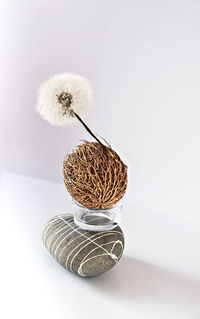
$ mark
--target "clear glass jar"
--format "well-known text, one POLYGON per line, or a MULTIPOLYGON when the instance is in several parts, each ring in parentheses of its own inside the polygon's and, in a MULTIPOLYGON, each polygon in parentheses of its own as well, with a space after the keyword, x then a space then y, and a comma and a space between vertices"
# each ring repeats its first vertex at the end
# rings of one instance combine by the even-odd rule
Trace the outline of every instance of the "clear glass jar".
POLYGON ((103 231, 110 230, 118 226, 121 221, 122 204, 123 204, 122 200, 120 201, 115 205, 109 208, 105 209, 93 209, 87 208, 78 203, 72 199, 74 211, 74 221, 76 225, 85 230, 94 231, 103 231))

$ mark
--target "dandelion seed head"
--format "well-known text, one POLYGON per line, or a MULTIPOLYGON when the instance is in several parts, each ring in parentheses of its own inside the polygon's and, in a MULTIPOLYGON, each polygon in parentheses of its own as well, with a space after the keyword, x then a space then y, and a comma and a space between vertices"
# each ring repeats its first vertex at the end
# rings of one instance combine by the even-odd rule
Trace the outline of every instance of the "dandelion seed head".
POLYGON ((90 109, 92 104, 92 98, 93 94, 92 89, 88 82, 81 76, 69 73, 60 73, 62 74, 57 74, 51 77, 46 81, 42 83, 38 92, 37 109, 42 118, 46 120, 51 124, 59 126, 65 126, 69 124, 74 124, 78 122, 77 118, 73 115, 73 111, 77 113, 81 118, 85 117, 90 109))

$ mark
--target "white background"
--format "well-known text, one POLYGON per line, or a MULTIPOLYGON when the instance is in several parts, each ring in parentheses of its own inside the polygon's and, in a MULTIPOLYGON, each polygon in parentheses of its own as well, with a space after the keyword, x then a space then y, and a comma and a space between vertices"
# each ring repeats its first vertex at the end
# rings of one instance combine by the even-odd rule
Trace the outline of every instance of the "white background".
MULTIPOLYGON (((157 265, 171 269, 199 280, 200 274, 199 236, 200 232, 200 98, 200 1, 196 0, 153 1, 103 0, 65 1, 37 0, 33 1, 17 0, 0 1, 0 52, 1 56, 0 91, 0 166, 1 170, 62 183, 62 160, 67 150, 77 139, 90 138, 81 125, 59 128, 51 126, 37 115, 35 111, 37 92, 40 83, 55 73, 64 72, 78 73, 86 78, 93 86, 95 97, 94 106, 86 120, 89 127, 108 141, 128 166, 129 181, 124 210, 124 227, 128 244, 126 252, 129 256, 157 265)), ((12 220, 16 210, 16 220, 20 221, 19 234, 25 225, 23 208, 27 213, 29 218, 40 216, 37 223, 37 232, 46 218, 59 213, 57 209, 64 209, 69 197, 63 185, 55 186, 55 196, 51 184, 33 184, 9 177, 5 177, 5 191, 7 198, 8 221, 12 220), (36 206, 38 191, 44 190, 35 210, 22 201, 25 188, 36 206), (9 202, 8 195, 17 189, 15 200, 20 197, 19 203, 9 202), (40 210, 41 198, 47 200, 40 210), (62 200, 58 195, 62 188, 62 200)), ((155 303, 163 305, 157 294, 152 297, 151 292, 154 280, 161 283, 161 299, 165 297, 165 289, 171 287, 175 281, 177 285, 177 296, 182 292, 182 284, 170 276, 169 282, 160 272, 133 262, 140 275, 133 294, 130 286, 136 281, 125 277, 126 284, 120 297, 129 296, 131 301, 142 290, 140 278, 149 278, 152 285, 149 294, 155 303)), ((189 284, 183 284, 186 294, 178 300, 180 308, 190 299, 190 291, 193 301, 200 291, 189 284)), ((192 313, 196 306, 189 305, 184 318, 181 313, 179 318, 200 319, 192 313)), ((121 276, 133 267, 128 262, 121 266, 121 276)), ((147 318, 149 310, 147 306, 145 313, 135 319, 147 318)), ((18 243, 28 238, 24 232, 18 243)), ((157 316, 160 319, 165 311, 161 309, 157 316)), ((173 317, 170 312, 165 317, 178 318, 178 314, 173 317)), ((32 240, 38 238, 38 234, 33 232, 32 240)), ((121 282, 117 282, 116 289, 121 289, 121 282)), ((168 294, 173 296, 173 290, 168 289, 168 294)), ((97 286, 102 284, 97 278, 97 286)), ((39 272, 42 266, 37 264, 39 272)), ((155 312, 151 318, 157 318, 155 312)), ((147 304, 140 300, 142 306, 147 304)))
POLYGON ((199 146, 200 130, 199 122, 200 116, 200 17, 200 1, 194 1, 87 1, 36 1, 1 1, 1 79, 3 90, 1 97, 1 153, 2 167, 9 171, 56 181, 62 181, 61 167, 63 158, 69 146, 77 139, 90 138, 81 125, 64 128, 53 127, 39 118, 35 111, 37 90, 41 82, 53 74, 67 71, 77 73, 87 78, 94 88, 95 98, 94 108, 85 120, 92 130, 107 139, 129 167, 129 199, 153 209, 182 215, 200 220, 200 164, 200 150, 199 146))

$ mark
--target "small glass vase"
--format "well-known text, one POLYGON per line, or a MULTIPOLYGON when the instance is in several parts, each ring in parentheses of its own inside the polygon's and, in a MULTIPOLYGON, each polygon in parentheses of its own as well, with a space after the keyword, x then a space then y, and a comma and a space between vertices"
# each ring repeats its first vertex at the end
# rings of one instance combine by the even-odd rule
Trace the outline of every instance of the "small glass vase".
POLYGON ((92 231, 105 231, 110 230, 118 226, 121 221, 122 203, 123 205, 122 200, 120 201, 115 205, 109 208, 105 209, 91 209, 83 206, 72 199, 74 212, 74 221, 76 225, 85 230, 92 231))

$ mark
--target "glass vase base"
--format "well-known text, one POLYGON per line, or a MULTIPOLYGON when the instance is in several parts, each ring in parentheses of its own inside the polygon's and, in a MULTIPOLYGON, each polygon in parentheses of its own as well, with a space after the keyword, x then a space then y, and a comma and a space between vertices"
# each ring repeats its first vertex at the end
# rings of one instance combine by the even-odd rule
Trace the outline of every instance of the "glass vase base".
POLYGON ((74 221, 77 226, 85 230, 92 231, 98 231, 96 232, 110 230, 118 226, 121 220, 121 211, 122 205, 121 203, 117 205, 107 209, 90 209, 83 206, 75 202, 74 203, 74 221))

